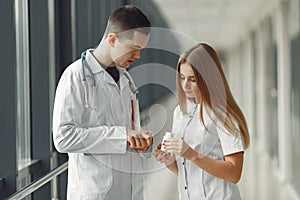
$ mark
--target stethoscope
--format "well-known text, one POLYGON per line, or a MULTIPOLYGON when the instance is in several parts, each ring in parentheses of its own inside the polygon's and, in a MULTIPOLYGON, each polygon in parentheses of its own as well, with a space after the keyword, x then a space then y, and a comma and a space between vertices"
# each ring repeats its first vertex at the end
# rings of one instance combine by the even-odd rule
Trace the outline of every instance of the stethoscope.
MULTIPOLYGON (((95 77, 87 61, 86 60, 86 51, 85 51, 81 54, 82 68, 82 79, 84 90, 84 107, 87 108, 91 108, 91 107, 88 102, 87 91, 86 77, 85 72, 85 68, 87 69, 92 78, 93 82, 93 91, 95 90, 96 86, 96 82, 95 77)), ((93 93, 93 99, 94 97, 94 91, 93 93)))
MULTIPOLYGON (((87 108, 92 108, 92 106, 90 106, 88 102, 87 91, 87 85, 86 81, 85 68, 87 69, 92 78, 93 82, 93 97, 91 98, 94 98, 94 92, 96 88, 96 82, 94 74, 90 66, 86 60, 86 57, 87 51, 85 51, 81 54, 82 68, 82 79, 84 90, 84 107, 87 108)), ((127 71, 128 70, 124 70, 123 73, 128 80, 130 89, 134 96, 135 95, 138 93, 138 90, 133 80, 127 71)))

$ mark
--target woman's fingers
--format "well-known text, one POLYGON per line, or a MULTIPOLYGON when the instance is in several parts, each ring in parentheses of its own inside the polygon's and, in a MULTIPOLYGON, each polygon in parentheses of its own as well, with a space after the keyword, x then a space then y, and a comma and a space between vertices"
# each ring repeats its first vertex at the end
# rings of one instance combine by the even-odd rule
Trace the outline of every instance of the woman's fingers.
POLYGON ((151 153, 155 156, 156 160, 167 165, 169 165, 174 162, 175 162, 175 157, 170 154, 171 153, 166 153, 161 151, 157 149, 158 150, 155 150, 151 153))
MULTIPOLYGON (((177 139, 171 138, 173 139, 169 139, 164 142, 164 144, 167 150, 169 151, 175 151, 180 150, 181 145, 179 140, 177 139)), ((171 153, 173 152, 169 152, 171 153)))
POLYGON ((172 155, 176 154, 182 156, 183 156, 188 149, 189 147, 184 141, 180 139, 173 138, 171 139, 166 140, 164 144, 166 147, 167 152, 172 154, 172 155))
POLYGON ((177 140, 179 139, 171 138, 173 139, 167 139, 164 143, 165 146, 176 146, 180 145, 181 140, 177 140))
POLYGON ((160 150, 162 145, 161 143, 157 145, 157 150, 160 150))
POLYGON ((161 163, 165 163, 168 159, 168 154, 167 153, 163 153, 163 154, 160 161, 161 163))
POLYGON ((155 157, 157 161, 162 162, 160 163, 164 163, 168 158, 168 155, 165 153, 159 150, 154 150, 152 153, 155 157))

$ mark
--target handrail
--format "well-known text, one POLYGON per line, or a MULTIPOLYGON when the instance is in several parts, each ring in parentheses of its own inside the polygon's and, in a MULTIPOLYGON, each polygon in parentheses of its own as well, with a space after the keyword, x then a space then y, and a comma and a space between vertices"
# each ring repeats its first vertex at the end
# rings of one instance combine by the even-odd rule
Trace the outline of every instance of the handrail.
POLYGON ((68 162, 65 162, 65 163, 58 167, 52 170, 47 174, 38 180, 30 184, 21 190, 8 197, 7 200, 17 200, 25 198, 27 196, 41 187, 65 171, 68 167, 68 162))

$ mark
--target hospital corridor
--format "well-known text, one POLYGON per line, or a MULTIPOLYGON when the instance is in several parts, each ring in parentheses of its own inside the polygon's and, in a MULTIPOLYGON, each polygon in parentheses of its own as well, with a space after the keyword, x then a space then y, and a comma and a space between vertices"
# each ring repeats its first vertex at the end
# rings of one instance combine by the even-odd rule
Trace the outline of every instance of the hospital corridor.
MULTIPOLYGON (((244 115, 248 128, 250 140, 249 147, 244 150, 241 177, 237 183, 231 183, 230 188, 238 188, 242 200, 300 200, 300 11, 300 0, 112 0, 1 0, 0 13, 0 54, 2 74, 1 83, 1 104, 0 121, 2 129, 0 143, 0 200, 60 200, 73 199, 67 192, 68 185, 75 185, 75 180, 92 193, 77 199, 99 199, 118 200, 122 194, 137 194, 136 200, 194 200, 187 191, 187 196, 182 195, 182 191, 197 190, 196 186, 186 182, 182 185, 179 178, 152 154, 159 144, 166 142, 163 138, 166 132, 172 132, 178 125, 178 117, 174 111, 181 101, 179 81, 184 78, 183 72, 184 56, 188 55, 187 50, 201 44, 208 44, 216 51, 233 97, 244 115), (142 33, 140 43, 131 46, 129 52, 135 52, 134 58, 126 61, 132 66, 118 67, 118 58, 114 60, 115 68, 119 70, 117 75, 89 66, 87 62, 105 66, 96 58, 96 50, 102 48, 102 36, 107 35, 111 48, 120 45, 123 35, 119 33, 108 34, 106 29, 109 18, 116 9, 125 5, 135 5, 148 17, 152 27, 142 26, 130 36, 133 42, 138 33, 142 33), (111 146, 107 145, 108 138, 98 138, 97 134, 109 135, 119 129, 129 134, 129 130, 149 130, 153 136, 152 145, 144 152, 134 149, 127 136, 113 135, 111 146), (62 125, 71 132, 79 127, 80 133, 93 132, 93 141, 85 142, 85 136, 70 136, 64 145, 60 145, 65 132, 57 133, 55 128, 62 125), (107 185, 121 193, 98 197, 92 195, 95 186, 84 176, 91 176, 93 180, 98 181, 99 190, 104 191, 107 185), (79 85, 66 79, 67 73, 75 69, 67 69, 73 62, 79 66, 79 85), (84 128, 70 125, 71 121, 61 121, 68 115, 82 121, 84 128), (115 179, 121 185, 128 184, 129 191, 122 191, 113 187, 115 179), (106 86, 96 79, 104 74, 111 75, 106 86), (89 126, 90 121, 105 126, 102 133, 93 125, 89 126), (73 97, 82 96, 82 102, 65 98, 68 94, 73 97), (83 169, 84 174, 74 174, 74 166, 83 169), (88 142, 98 142, 104 145, 99 147, 88 142), (88 152, 82 150, 78 144, 85 145, 88 152), (65 145, 69 145, 71 150, 65 154, 65 145), (137 184, 143 188, 143 192, 134 188, 137 184), (114 94, 111 88, 115 87, 119 93, 114 94), (136 154, 142 162, 134 161, 136 154), (93 159, 100 163, 91 166, 93 159), (108 148, 115 148, 110 156, 108 148), (57 105, 59 100, 64 101, 64 105, 57 105), (111 180, 107 177, 107 173, 113 174, 111 180), (139 30, 146 27, 146 34, 139 30), (118 165, 114 166, 114 160, 119 160, 118 165), (100 165, 106 172, 98 170, 100 165), (112 94, 109 101, 106 94, 112 94), (116 143, 119 139, 126 143, 116 143), (75 108, 77 113, 70 113, 75 108), (125 152, 128 157, 121 157, 125 152), (127 168, 127 161, 132 164, 127 168), (82 160, 90 160, 83 164, 82 160)), ((177 161, 177 174, 186 178, 190 172, 186 170, 186 160, 177 161)), ((209 186, 204 182, 200 189, 203 194, 208 195, 209 186)), ((211 77, 204 81, 217 83, 217 77, 211 77)), ((223 185, 217 185, 214 192, 221 193, 221 187, 227 188, 223 185)), ((193 122, 196 106, 186 126, 193 122)), ((218 92, 208 87, 213 102, 213 95, 218 92)), ((140 14, 136 20, 145 21, 140 14)), ((72 71, 72 81, 77 75, 72 71)), ((189 80, 191 85, 195 84, 196 80, 189 80)), ((197 166, 192 163, 189 170, 197 166)), ((185 127, 182 138, 187 134, 185 127)), ((186 113, 190 112, 187 104, 186 113)), ((240 143, 245 146, 245 140, 240 143)))

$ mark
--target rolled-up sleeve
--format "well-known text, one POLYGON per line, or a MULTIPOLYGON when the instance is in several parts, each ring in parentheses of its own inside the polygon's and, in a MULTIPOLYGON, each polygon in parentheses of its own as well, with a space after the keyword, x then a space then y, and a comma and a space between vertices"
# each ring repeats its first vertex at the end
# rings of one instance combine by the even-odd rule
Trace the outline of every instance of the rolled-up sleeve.
POLYGON ((221 124, 219 121, 217 130, 221 144, 224 155, 224 156, 239 152, 243 152, 244 151, 244 147, 243 140, 242 136, 237 135, 237 136, 230 133, 227 130, 222 123, 221 124))

